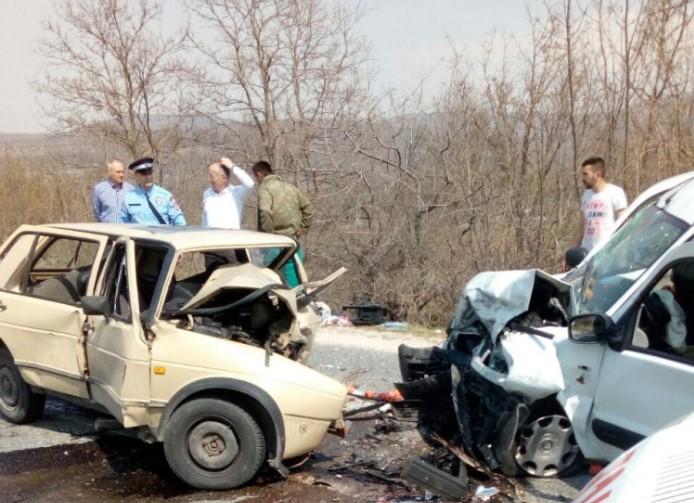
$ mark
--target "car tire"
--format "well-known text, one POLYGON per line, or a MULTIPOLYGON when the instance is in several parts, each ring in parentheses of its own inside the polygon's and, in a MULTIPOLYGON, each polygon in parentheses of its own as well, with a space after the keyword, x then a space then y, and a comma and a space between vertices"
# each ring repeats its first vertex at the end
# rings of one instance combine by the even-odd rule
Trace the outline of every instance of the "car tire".
POLYGON ((529 476, 541 478, 562 477, 567 477, 576 473, 583 464, 583 456, 577 444, 571 423, 555 398, 551 397, 537 402, 531 409, 527 420, 518 429, 513 446, 500 460, 500 471, 508 476, 529 476))
POLYGON ((242 408, 225 400, 212 398, 198 398, 185 403, 176 410, 167 424, 164 436, 164 452, 168 463, 174 473, 186 483, 199 489, 214 490, 232 489, 242 485, 253 478, 266 458, 265 440, 262 430, 252 416, 242 408))
POLYGON ((0 414, 10 422, 17 424, 24 424, 32 422, 42 416, 46 398, 45 394, 34 393, 29 385, 24 381, 9 352, 0 349, 0 414))

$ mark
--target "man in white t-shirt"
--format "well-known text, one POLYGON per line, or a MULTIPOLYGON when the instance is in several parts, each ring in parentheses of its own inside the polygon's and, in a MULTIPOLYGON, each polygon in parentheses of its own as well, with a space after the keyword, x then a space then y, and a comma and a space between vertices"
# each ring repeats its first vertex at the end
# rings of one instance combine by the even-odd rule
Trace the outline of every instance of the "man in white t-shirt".
POLYGON ((254 186, 254 179, 241 168, 233 164, 229 158, 223 158, 208 167, 208 175, 210 183, 210 188, 206 189, 203 195, 203 211, 202 222, 203 226, 230 229, 240 229, 245 199, 254 186), (238 180, 241 185, 231 185, 230 180, 231 172, 238 180))
POLYGON ((605 180, 605 163, 603 159, 598 157, 592 157, 582 162, 582 181, 586 189, 582 197, 581 203, 582 221, 580 246, 589 251, 612 233, 613 225, 627 207, 627 199, 623 189, 605 180))

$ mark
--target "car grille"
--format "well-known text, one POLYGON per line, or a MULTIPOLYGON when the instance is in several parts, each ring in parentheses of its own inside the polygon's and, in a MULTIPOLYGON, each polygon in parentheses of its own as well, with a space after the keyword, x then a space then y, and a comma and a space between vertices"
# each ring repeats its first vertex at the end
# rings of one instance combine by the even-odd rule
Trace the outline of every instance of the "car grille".
POLYGON ((694 502, 694 450, 689 450, 669 457, 663 466, 658 477, 655 490, 651 502, 654 503, 677 503, 694 502))

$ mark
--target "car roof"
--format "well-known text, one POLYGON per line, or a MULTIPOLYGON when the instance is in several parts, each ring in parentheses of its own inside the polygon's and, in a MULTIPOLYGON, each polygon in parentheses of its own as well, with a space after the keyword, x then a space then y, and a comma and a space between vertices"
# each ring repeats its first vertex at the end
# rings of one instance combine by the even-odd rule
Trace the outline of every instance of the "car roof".
POLYGON ((110 223, 62 223, 58 224, 46 224, 44 227, 111 236, 160 241, 177 249, 194 249, 208 247, 212 248, 221 247, 255 247, 262 246, 295 247, 296 243, 292 238, 281 235, 245 230, 233 230, 194 226, 177 227, 173 226, 150 226, 134 224, 110 223))
POLYGON ((686 222, 690 226, 694 225, 694 180, 689 180, 679 185, 668 192, 664 193, 659 202, 658 206, 665 209, 669 213, 678 218, 686 222))

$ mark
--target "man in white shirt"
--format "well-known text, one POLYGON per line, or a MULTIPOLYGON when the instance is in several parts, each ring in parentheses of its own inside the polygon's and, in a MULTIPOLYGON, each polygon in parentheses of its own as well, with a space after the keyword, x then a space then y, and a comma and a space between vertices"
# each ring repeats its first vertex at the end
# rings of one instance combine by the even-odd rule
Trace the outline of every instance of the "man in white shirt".
POLYGON ((221 157, 220 161, 212 163, 208 168, 208 175, 210 183, 210 188, 206 189, 203 195, 203 226, 228 229, 240 229, 245 199, 254 186, 253 178, 242 169, 234 165, 230 159, 221 157), (242 185, 232 185, 229 180, 232 172, 242 185))
POLYGON ((623 189, 605 180, 605 161, 599 157, 591 157, 583 162, 581 166, 582 172, 582 181, 586 189, 582 197, 581 206, 582 217, 581 238, 579 245, 589 251, 612 233, 614 224, 627 207, 627 199, 623 189))

